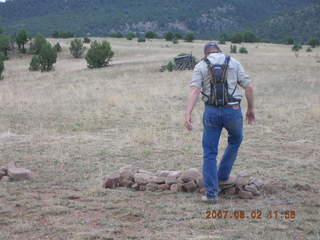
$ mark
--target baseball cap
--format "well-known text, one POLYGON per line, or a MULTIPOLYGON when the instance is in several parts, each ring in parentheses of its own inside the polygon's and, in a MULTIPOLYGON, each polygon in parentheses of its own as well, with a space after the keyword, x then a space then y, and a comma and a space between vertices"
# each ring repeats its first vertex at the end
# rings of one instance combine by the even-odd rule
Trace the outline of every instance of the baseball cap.
POLYGON ((221 52, 221 50, 218 45, 217 43, 213 42, 208 42, 204 47, 204 53, 206 53, 209 48, 213 47, 217 49, 218 49, 219 52, 221 52))

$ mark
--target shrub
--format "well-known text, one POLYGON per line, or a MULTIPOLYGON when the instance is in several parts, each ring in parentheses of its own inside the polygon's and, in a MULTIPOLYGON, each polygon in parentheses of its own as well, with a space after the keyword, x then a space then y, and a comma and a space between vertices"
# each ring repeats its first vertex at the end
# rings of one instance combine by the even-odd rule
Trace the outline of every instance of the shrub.
POLYGON ((226 42, 227 40, 228 42, 229 38, 227 34, 225 33, 221 33, 219 36, 218 42, 221 44, 225 44, 226 42))
POLYGON ((272 41, 270 39, 262 38, 259 40, 261 43, 272 43, 272 41))
POLYGON ((164 36, 165 40, 168 41, 173 41, 175 38, 174 34, 171 32, 167 32, 164 36))
POLYGON ((119 32, 115 33, 111 33, 110 37, 115 38, 123 38, 123 34, 122 34, 119 32))
POLYGON ((317 38, 312 38, 308 41, 308 45, 309 45, 313 48, 318 47, 316 46, 320 46, 320 40, 317 38))
POLYGON ((58 31, 54 31, 51 36, 54 38, 59 38, 60 37, 60 33, 58 31))
POLYGON ((41 49, 44 44, 47 44, 47 40, 41 35, 37 35, 34 40, 34 41, 30 43, 30 52, 33 54, 39 55, 37 54, 39 54, 41 49))
POLYGON ((195 38, 193 33, 189 33, 185 35, 184 38, 185 42, 193 42, 195 38))
POLYGON ((73 38, 74 36, 75 35, 71 32, 67 31, 63 32, 60 32, 60 37, 63 38, 73 38))
POLYGON ((245 42, 252 43, 257 42, 257 38, 254 33, 250 32, 251 31, 247 31, 243 33, 243 41, 245 42))
POLYGON ((294 43, 294 39, 291 37, 290 37, 286 39, 285 42, 287 45, 293 45, 294 43))
POLYGON ((2 72, 3 74, 4 69, 4 65, 3 61, 0 60, 0 80, 3 79, 2 72))
POLYGON ((242 47, 239 49, 239 53, 243 54, 247 54, 248 52, 246 48, 244 47, 242 47))
POLYGON ((184 36, 183 35, 179 33, 176 33, 175 32, 174 37, 179 40, 184 39, 184 36))
POLYGON ((129 32, 126 36, 127 41, 128 40, 132 40, 135 36, 135 34, 131 32, 129 32))
POLYGON ((294 44, 293 48, 292 46, 292 51, 298 52, 301 48, 302 50, 302 46, 299 44, 294 44))
POLYGON ((53 69, 53 64, 56 63, 57 56, 57 52, 55 50, 48 41, 46 43, 42 45, 39 55, 40 64, 41 68, 41 71, 49 71, 53 69))
POLYGON ((146 39, 142 37, 141 37, 137 39, 137 42, 146 42, 146 39))
POLYGON ((173 44, 178 44, 178 42, 179 42, 177 38, 174 38, 172 41, 173 44))
POLYGON ((153 39, 158 38, 158 35, 154 32, 150 31, 146 33, 145 34, 145 38, 149 39, 153 39))
POLYGON ((52 37, 55 38, 73 38, 74 36, 75 35, 71 32, 67 31, 63 31, 59 32, 60 31, 55 31, 52 33, 52 37))
POLYGON ((218 43, 221 44, 225 44, 227 42, 222 38, 220 39, 219 37, 218 43))
POLYGON ((113 57, 114 53, 111 49, 111 47, 109 42, 105 41, 100 42, 94 41, 91 45, 91 46, 87 53, 85 58, 87 62, 88 68, 98 68, 107 66, 112 57, 113 57))
POLYGON ((85 47, 84 47, 82 42, 81 39, 74 39, 71 43, 69 49, 72 56, 76 58, 81 58, 85 50, 85 47))
POLYGON ((28 35, 26 30, 25 29, 21 29, 23 30, 20 30, 16 38, 16 42, 18 46, 19 51, 22 53, 26 53, 25 46, 25 45, 28 41, 28 35))
POLYGON ((243 37, 241 33, 239 32, 236 33, 231 36, 230 42, 231 41, 233 43, 242 43, 243 41, 243 37))
POLYGON ((54 48, 56 52, 61 52, 62 50, 62 48, 60 44, 59 43, 58 41, 54 46, 53 48, 54 48))
POLYGON ((0 61, 5 62, 3 61, 9 60, 9 57, 4 55, 1 55, 0 53, 0 61))
POLYGON ((309 46, 306 50, 306 52, 312 52, 311 46, 310 48, 309 46))
POLYGON ((3 56, 8 56, 8 52, 10 49, 10 37, 6 35, 2 34, 0 34, 0 52, 1 52, 5 55, 3 56))
POLYGON ((237 53, 237 46, 235 45, 230 45, 230 53, 237 53))
POLYGON ((174 63, 173 65, 172 61, 168 61, 170 62, 166 65, 166 69, 170 72, 172 72, 174 68, 174 63))
POLYGON ((292 46, 292 51, 296 52, 295 53, 295 56, 298 57, 298 53, 301 48, 302 50, 302 46, 299 44, 294 44, 293 48, 292 46))
POLYGON ((87 37, 86 36, 83 40, 83 43, 90 43, 91 41, 91 39, 87 37))
POLYGON ((38 55, 34 55, 31 60, 29 68, 30 71, 36 71, 40 70, 40 59, 38 55))

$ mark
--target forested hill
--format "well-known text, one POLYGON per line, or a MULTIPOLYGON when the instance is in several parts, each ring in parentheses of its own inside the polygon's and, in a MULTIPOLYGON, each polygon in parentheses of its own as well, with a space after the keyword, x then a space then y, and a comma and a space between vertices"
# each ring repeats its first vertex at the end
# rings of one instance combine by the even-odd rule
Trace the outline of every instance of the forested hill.
POLYGON ((168 31, 187 32, 194 32, 197 38, 216 38, 221 32, 232 33, 238 31, 250 30, 262 37, 276 41, 291 36, 302 41, 312 36, 320 37, 319 23, 320 15, 320 5, 319 0, 115 0, 8 0, 4 3, 0 3, 0 14, 4 26, 8 32, 14 32, 18 29, 24 28, 34 34, 39 32, 48 35, 56 30, 73 32, 79 36, 89 35, 94 36, 105 36, 112 32, 139 32, 154 31, 161 34, 168 31))

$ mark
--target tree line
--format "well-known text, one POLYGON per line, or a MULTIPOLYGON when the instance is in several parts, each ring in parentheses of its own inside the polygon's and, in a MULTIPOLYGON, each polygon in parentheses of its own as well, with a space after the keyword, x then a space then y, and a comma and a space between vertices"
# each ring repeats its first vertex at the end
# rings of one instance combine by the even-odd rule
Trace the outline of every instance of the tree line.
MULTIPOLYGON (((10 36, 4 33, 3 29, 0 26, 0 78, 2 78, 2 74, 4 70, 5 66, 4 62, 9 59, 9 52, 14 50, 16 48, 22 54, 32 54, 33 56, 30 63, 29 70, 34 71, 40 70, 43 71, 51 71, 57 60, 58 53, 62 51, 62 48, 58 41, 54 46, 43 36, 39 34, 32 38, 25 29, 21 29, 18 33, 13 36, 10 36)), ((92 43, 90 38, 86 37, 82 39, 78 38, 72 40, 69 47, 70 54, 76 58, 82 58, 85 54, 85 58, 88 68, 97 68, 107 66, 114 54, 108 41, 93 41, 92 43), (84 44, 90 44, 90 48, 85 47, 84 44)), ((180 33, 167 32, 161 36, 154 32, 150 31, 142 35, 137 34, 130 32, 126 34, 118 33, 114 33, 110 34, 111 37, 124 38, 131 40, 136 37, 138 42, 144 42, 148 39, 158 39, 162 38, 167 41, 171 41, 176 44, 179 40, 183 40, 186 42, 193 42, 196 36, 192 33, 188 33, 184 35, 180 33)), ((219 43, 223 44, 229 41, 235 44, 245 42, 261 42, 266 40, 260 38, 250 31, 246 31, 242 33, 238 32, 231 34, 221 33, 219 37, 219 43)), ((305 43, 310 46, 306 51, 313 51, 310 49, 320 46, 320 38, 312 37, 305 43)), ((301 48, 301 44, 297 42, 291 37, 284 40, 285 44, 293 45, 292 50, 298 52, 301 48)), ((74 35, 70 32, 59 32, 57 31, 52 34, 52 37, 68 38, 74 35)), ((246 53, 244 49, 239 49, 240 53, 246 53)), ((231 51, 236 51, 233 45, 231 51)))

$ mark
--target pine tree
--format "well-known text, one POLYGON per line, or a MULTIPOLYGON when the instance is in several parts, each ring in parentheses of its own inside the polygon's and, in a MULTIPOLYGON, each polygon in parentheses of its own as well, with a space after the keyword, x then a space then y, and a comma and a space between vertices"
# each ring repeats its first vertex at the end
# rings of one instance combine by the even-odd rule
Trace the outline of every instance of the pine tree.
POLYGON ((25 29, 21 29, 23 30, 20 30, 16 38, 16 42, 18 46, 19 51, 22 53, 26 53, 25 46, 25 45, 28 41, 28 35, 26 30, 25 29))
POLYGON ((29 68, 30 71, 36 71, 40 70, 40 59, 38 55, 34 55, 31 60, 29 68))
POLYGON ((193 33, 189 33, 185 35, 184 38, 185 42, 193 42, 195 38, 193 33))
POLYGON ((105 41, 100 42, 96 41, 94 41, 91 45, 91 46, 86 55, 85 60, 86 58, 88 68, 99 68, 107 66, 112 57, 113 57, 114 53, 111 49, 111 46, 109 42, 105 41))
POLYGON ((164 37, 166 41, 172 41, 175 37, 173 33, 171 32, 167 32, 164 36, 164 37))
POLYGON ((73 39, 75 40, 71 41, 71 44, 69 49, 72 56, 76 58, 81 58, 86 48, 84 47, 82 42, 81 39, 73 39))
POLYGON ((128 40, 132 40, 135 36, 135 34, 131 32, 129 32, 126 36, 127 41, 128 40))
POLYGON ((1 51, 4 55, 5 56, 7 57, 8 56, 8 52, 10 48, 10 37, 6 35, 2 34, 0 34, 0 53, 1 51))
POLYGON ((58 42, 54 45, 53 49, 54 48, 56 52, 61 52, 62 50, 62 48, 59 42, 58 42))
POLYGON ((48 41, 46 43, 42 45, 39 55, 40 64, 41 68, 41 71, 49 71, 53 69, 53 64, 56 63, 57 56, 57 52, 55 50, 48 41))
POLYGON ((2 72, 3 74, 4 68, 4 64, 2 60, 0 60, 0 80, 3 79, 2 72))
POLYGON ((233 43, 242 43, 243 41, 243 37, 241 33, 239 32, 236 33, 231 36, 230 42, 231 41, 233 43))
POLYGON ((34 40, 34 41, 30 43, 30 51, 33 55, 34 54, 38 55, 39 54, 41 49, 44 44, 47 44, 47 40, 41 35, 37 35, 34 40))

